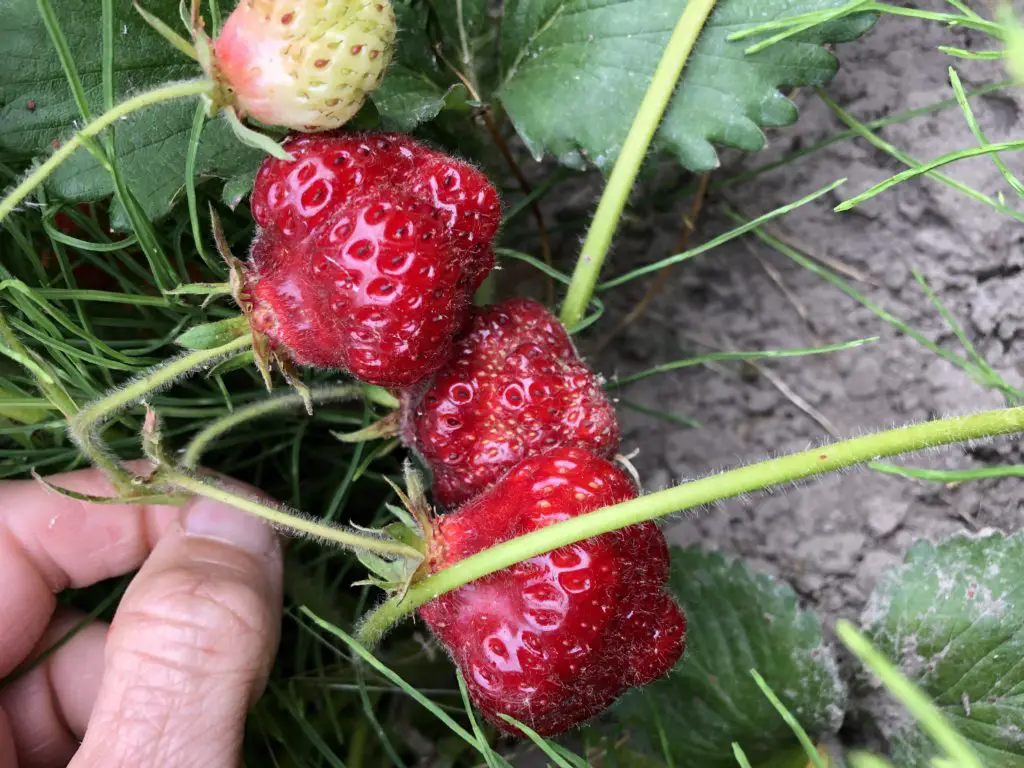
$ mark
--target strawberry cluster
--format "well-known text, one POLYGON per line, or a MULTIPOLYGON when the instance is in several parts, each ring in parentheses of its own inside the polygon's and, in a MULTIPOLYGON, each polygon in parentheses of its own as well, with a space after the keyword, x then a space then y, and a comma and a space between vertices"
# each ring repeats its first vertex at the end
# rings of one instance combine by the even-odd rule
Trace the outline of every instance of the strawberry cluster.
MULTIPOLYGON (((491 245, 501 220, 498 193, 478 170, 399 134, 328 134, 294 137, 284 144, 294 161, 267 158, 257 176, 251 204, 258 231, 237 292, 255 334, 281 356, 300 364, 345 369, 362 380, 401 390, 401 436, 432 471, 434 498, 450 512, 433 520, 427 533, 427 571, 434 573, 501 542, 638 495, 631 478, 610 461, 618 449, 619 424, 599 378, 580 359, 560 321, 537 302, 518 298, 484 308, 471 308, 471 297, 495 263, 491 245)), ((489 720, 507 732, 520 733, 502 715, 510 716, 545 735, 557 734, 600 713, 627 688, 642 685, 668 672, 683 652, 686 621, 666 589, 669 563, 666 541, 656 525, 644 522, 527 560, 441 596, 421 608, 420 614, 463 672, 471 698, 489 720)))

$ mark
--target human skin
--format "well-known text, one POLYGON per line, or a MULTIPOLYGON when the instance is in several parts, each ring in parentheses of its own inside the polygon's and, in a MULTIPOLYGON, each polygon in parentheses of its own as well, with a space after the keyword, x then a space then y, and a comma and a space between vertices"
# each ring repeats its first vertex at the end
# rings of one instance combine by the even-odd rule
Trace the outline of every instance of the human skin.
MULTIPOLYGON (((282 601, 282 555, 277 535, 260 520, 218 503, 198 498, 183 507, 92 504, 69 499, 32 480, 0 483, 0 764, 4 768, 129 768, 156 766, 223 768, 238 766, 246 713, 262 692, 277 647, 282 601), (137 570, 110 625, 95 621, 28 672, 4 685, 9 674, 49 647, 81 619, 81 615, 57 606, 57 595, 66 588, 81 587, 137 570)), ((113 490, 99 471, 87 470, 47 478, 53 484, 91 495, 110 496, 113 490)))

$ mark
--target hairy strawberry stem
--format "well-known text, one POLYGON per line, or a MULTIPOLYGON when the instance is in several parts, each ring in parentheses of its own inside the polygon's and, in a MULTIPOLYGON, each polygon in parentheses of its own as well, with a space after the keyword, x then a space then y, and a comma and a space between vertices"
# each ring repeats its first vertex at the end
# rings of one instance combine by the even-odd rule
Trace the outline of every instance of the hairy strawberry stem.
MULTIPOLYGON (((183 467, 190 469, 197 466, 202 455, 211 443, 230 430, 248 421, 264 417, 278 411, 295 408, 304 404, 303 396, 298 393, 288 393, 266 399, 237 408, 232 412, 212 422, 195 435, 183 452, 181 463, 183 467)), ((355 398, 363 394, 363 388, 355 384, 317 388, 310 390, 310 400, 317 404, 355 398)))
POLYGON ((265 520, 285 532, 303 535, 342 546, 351 550, 372 552, 382 556, 422 559, 422 552, 412 547, 394 540, 358 533, 353 530, 315 520, 288 508, 272 506, 268 503, 236 492, 220 485, 210 478, 201 477, 185 470, 165 464, 161 464, 149 483, 170 490, 181 490, 229 505, 265 520))
POLYGON ((138 95, 123 102, 94 120, 69 139, 43 163, 35 169, 0 202, 0 220, 4 219, 82 145, 120 119, 134 112, 149 106, 177 99, 211 94, 215 85, 206 79, 169 84, 138 95))
POLYGON ((543 528, 478 553, 413 585, 402 599, 391 598, 366 617, 358 633, 362 643, 374 645, 390 627, 404 616, 438 596, 491 573, 557 548, 628 526, 737 496, 839 470, 885 457, 948 444, 1024 431, 1024 406, 940 420, 898 428, 734 469, 608 507, 543 528))
POLYGON ((251 346, 253 337, 245 335, 218 347, 191 352, 173 359, 152 369, 86 406, 69 419, 70 434, 82 451, 91 458, 108 454, 99 435, 102 425, 119 413, 142 401, 148 396, 165 388, 196 371, 210 366, 251 346))
POLYGON ((601 269, 630 192, 661 119, 674 92, 681 73, 707 19, 715 4, 715 0, 689 0, 670 38, 626 138, 603 193, 577 262, 561 313, 561 320, 569 328, 575 327, 583 318, 598 281, 601 269))

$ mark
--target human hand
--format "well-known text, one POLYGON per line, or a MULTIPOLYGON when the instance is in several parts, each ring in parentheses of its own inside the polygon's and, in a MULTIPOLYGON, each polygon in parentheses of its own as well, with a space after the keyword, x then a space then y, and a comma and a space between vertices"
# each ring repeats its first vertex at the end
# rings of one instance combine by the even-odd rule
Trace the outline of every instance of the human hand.
MULTIPOLYGON (((138 569, 110 626, 94 621, 28 673, 0 688, 0 768, 47 768, 70 765, 75 768, 224 767, 239 765, 245 714, 261 693, 277 647, 282 598, 282 558, 277 536, 266 524, 236 509, 200 498, 183 508, 134 505, 93 505, 64 497, 33 481, 0 482, 0 680, 60 639, 82 616, 57 607, 55 595, 67 587, 81 587, 138 569)), ((111 495, 110 485, 99 471, 87 470, 50 478, 57 485, 90 495, 111 495)))

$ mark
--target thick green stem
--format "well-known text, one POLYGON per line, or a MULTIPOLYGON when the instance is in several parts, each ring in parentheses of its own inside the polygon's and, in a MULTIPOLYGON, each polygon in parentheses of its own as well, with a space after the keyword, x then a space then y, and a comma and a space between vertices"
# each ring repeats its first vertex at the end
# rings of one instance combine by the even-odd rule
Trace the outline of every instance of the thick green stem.
MULTIPOLYGON (((181 466, 191 469, 197 466, 202 455, 211 443, 227 432, 248 421, 264 417, 278 411, 292 409, 305 404, 302 396, 297 393, 288 393, 246 405, 212 422, 195 435, 182 454, 181 466)), ((359 397, 364 392, 361 386, 353 384, 314 389, 310 390, 310 400, 317 404, 359 397)))
POLYGON ((164 488, 182 490, 220 502, 261 518, 286 532, 297 533, 333 543, 349 549, 372 552, 385 557, 400 557, 422 559, 422 553, 414 548, 396 541, 367 535, 307 518, 294 511, 271 506, 264 502, 239 494, 221 486, 212 481, 174 468, 168 465, 161 465, 151 481, 164 488))
POLYGON ((0 202, 0 222, 4 219, 86 141, 96 136, 118 120, 134 112, 149 106, 177 99, 198 96, 212 93, 214 85, 210 81, 203 79, 167 85, 138 95, 121 103, 96 119, 68 140, 42 164, 31 172, 19 185, 0 202))
POLYGON ((671 98, 686 62, 715 4, 715 0, 690 0, 680 18, 660 60, 609 178, 583 246, 561 312, 561 320, 569 328, 576 326, 584 316, 627 200, 654 135, 671 98))
POLYGON ((112 390, 104 397, 87 405, 69 420, 70 431, 73 438, 87 456, 93 457, 105 453, 98 433, 104 423, 122 411, 140 402, 148 396, 199 370, 244 349, 252 344, 252 335, 245 335, 216 348, 196 351, 180 356, 152 369, 120 388, 112 390))
POLYGON ((886 457, 936 446, 1024 431, 1024 406, 923 423, 874 434, 724 472, 563 521, 500 544, 470 557, 413 585, 402 598, 391 598, 368 616, 360 630, 361 641, 372 645, 401 617, 442 594, 501 569, 563 546, 631 525, 740 495, 782 485, 886 457))

